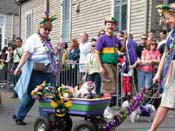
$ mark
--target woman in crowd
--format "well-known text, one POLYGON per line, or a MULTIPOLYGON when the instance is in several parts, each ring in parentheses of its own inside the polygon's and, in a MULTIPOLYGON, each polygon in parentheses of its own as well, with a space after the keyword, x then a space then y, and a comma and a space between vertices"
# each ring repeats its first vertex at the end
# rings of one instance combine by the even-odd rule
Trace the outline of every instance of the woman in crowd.
POLYGON ((140 83, 143 85, 140 87, 145 88, 143 87, 148 88, 151 86, 154 73, 154 71, 155 65, 159 63, 160 61, 160 54, 158 49, 157 51, 157 45, 156 40, 150 40, 147 44, 147 49, 142 51, 141 60, 141 66, 140 64, 139 68, 142 74, 140 79, 140 83))

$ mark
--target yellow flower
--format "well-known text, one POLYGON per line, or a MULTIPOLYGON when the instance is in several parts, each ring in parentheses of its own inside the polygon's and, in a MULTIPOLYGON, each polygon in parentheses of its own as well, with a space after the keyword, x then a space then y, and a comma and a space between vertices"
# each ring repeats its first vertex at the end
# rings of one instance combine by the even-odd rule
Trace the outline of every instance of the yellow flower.
POLYGON ((64 106, 68 108, 72 106, 72 102, 70 101, 68 101, 64 103, 64 106))
POLYGON ((54 102, 56 101, 51 100, 50 105, 54 108, 56 108, 58 105, 58 103, 54 102))

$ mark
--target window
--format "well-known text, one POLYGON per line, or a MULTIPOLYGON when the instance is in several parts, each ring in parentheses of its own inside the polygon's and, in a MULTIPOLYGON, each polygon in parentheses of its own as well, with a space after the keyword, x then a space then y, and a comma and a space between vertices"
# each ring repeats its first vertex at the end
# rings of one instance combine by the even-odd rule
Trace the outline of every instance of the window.
POLYGON ((32 11, 30 10, 31 11, 27 11, 25 14, 25 39, 27 39, 32 33, 32 11))
POLYGON ((65 42, 69 41, 70 37, 70 0, 63 0, 62 3, 62 41, 65 42))
POLYGON ((127 30, 127 0, 114 0, 114 17, 117 18, 118 22, 117 31, 123 31, 127 30))

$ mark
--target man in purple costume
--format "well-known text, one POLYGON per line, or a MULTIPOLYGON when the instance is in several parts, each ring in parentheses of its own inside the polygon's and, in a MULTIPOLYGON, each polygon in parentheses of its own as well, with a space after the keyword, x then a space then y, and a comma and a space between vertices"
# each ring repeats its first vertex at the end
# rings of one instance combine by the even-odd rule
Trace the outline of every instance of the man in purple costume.
MULTIPOLYGON (((103 76, 102 92, 105 93, 110 93, 111 95, 117 92, 117 68, 116 66, 118 62, 118 50, 124 51, 125 49, 125 45, 122 46, 122 45, 119 40, 119 39, 116 38, 113 33, 114 33, 116 27, 117 21, 114 17, 107 17, 105 20, 105 28, 106 32, 104 35, 100 36, 98 40, 97 39, 96 50, 96 57, 98 65, 99 65, 100 71, 103 76)), ((104 113, 105 116, 109 118, 112 118, 113 116, 112 114, 109 106, 112 106, 109 104, 104 113)))

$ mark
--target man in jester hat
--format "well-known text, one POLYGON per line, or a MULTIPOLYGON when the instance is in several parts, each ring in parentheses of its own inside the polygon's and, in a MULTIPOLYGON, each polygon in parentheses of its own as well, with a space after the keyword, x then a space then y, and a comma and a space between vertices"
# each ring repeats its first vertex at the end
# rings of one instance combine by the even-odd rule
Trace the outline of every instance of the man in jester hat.
MULTIPOLYGON (((118 38, 115 37, 114 34, 115 29, 117 24, 117 22, 116 18, 112 17, 106 17, 104 24, 105 24, 105 34, 99 37, 96 44, 96 51, 95 49, 96 55, 96 59, 101 73, 105 79, 103 82, 102 87, 103 94, 104 93, 108 93, 112 94, 116 93, 118 89, 117 88, 117 66, 116 66, 118 63, 118 51, 125 51, 125 45, 122 45, 118 38)), ((110 103, 108 107, 106 109, 104 115, 109 118, 113 118, 113 114, 111 112, 111 108, 110 108, 112 104, 110 103)))
MULTIPOLYGON (((52 22, 57 18, 54 16, 50 16, 49 18, 49 12, 47 11, 42 19, 39 24, 38 32, 31 35, 26 41, 24 49, 24 53, 17 67, 14 72, 14 75, 16 75, 21 72, 23 72, 22 73, 15 87, 15 91, 16 91, 18 95, 20 100, 19 105, 15 114, 12 116, 17 125, 23 125, 27 124, 23 121, 33 105, 35 101, 35 99, 31 97, 31 92, 36 86, 41 84, 44 81, 48 82, 46 83, 51 83, 51 85, 55 86, 55 75, 54 75, 56 71, 56 54, 54 49, 49 38, 49 33, 51 32, 52 28, 52 22), (39 63, 37 64, 45 67, 45 70, 41 71, 40 69, 40 71, 35 68, 34 67, 35 63, 39 63)), ((40 114, 41 116, 41 111, 40 114)))
POLYGON ((158 81, 163 89, 161 103, 157 111, 153 121, 151 127, 148 131, 156 131, 159 126, 165 119, 169 110, 174 109, 175 109, 175 66, 175 3, 173 3, 169 5, 159 5, 156 7, 161 17, 161 21, 166 24, 171 28, 171 31, 169 32, 169 36, 167 37, 164 54, 163 55, 156 74, 153 79, 153 83, 154 82, 158 81))

